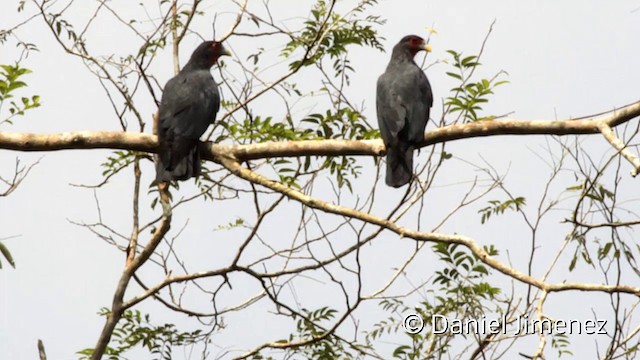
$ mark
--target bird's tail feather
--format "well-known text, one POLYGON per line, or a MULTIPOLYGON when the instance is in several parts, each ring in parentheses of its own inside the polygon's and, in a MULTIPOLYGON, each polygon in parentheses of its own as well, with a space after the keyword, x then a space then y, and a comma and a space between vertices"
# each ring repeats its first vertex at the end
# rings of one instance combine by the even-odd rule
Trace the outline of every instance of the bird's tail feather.
POLYGON ((161 155, 156 157, 156 182, 168 182, 176 180, 182 181, 200 175, 201 169, 198 148, 196 147, 191 149, 187 155, 175 162, 170 160, 168 161, 164 160, 161 155))
POLYGON ((391 147, 387 148, 387 155, 386 185, 396 188, 403 186, 410 182, 413 172, 413 147, 404 145, 401 144, 399 147, 391 147))

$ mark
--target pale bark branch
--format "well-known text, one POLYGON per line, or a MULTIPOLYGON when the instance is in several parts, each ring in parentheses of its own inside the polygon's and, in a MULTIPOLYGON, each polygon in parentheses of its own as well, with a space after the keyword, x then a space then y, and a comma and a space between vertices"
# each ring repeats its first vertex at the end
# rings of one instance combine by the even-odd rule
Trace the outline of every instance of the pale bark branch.
POLYGON ((173 40, 172 47, 173 64, 174 70, 174 75, 178 74, 180 70, 179 55, 179 45, 181 38, 178 37, 177 28, 178 17, 177 10, 177 0, 174 0, 171 7, 171 13, 172 19, 171 28, 171 32, 173 40))
POLYGON ((539 345, 536 351, 532 357, 532 360, 544 359, 543 353, 546 345, 547 341, 543 327, 542 322, 544 319, 543 306, 548 294, 546 291, 543 291, 536 307, 536 318, 540 321, 541 327, 539 333, 539 345))
POLYGON ((634 168, 631 172, 632 177, 637 176, 640 171, 640 159, 631 152, 627 147, 615 134, 610 126, 607 123, 603 122, 598 125, 602 134, 609 143, 616 149, 632 164, 634 168))
MULTIPOLYGON (((561 135, 601 133, 602 123, 614 128, 640 115, 640 101, 617 110, 612 114, 592 119, 572 120, 495 120, 447 126, 427 131, 422 146, 469 138, 502 135, 561 135)), ((230 156, 240 161, 279 157, 320 156, 380 156, 386 154, 382 140, 332 140, 309 140, 274 142, 244 145, 215 144, 210 142, 202 143, 200 149, 203 159, 214 160, 221 156, 230 156)), ((0 132, 0 149, 23 151, 50 151, 72 149, 117 149, 150 152, 156 152, 157 140, 155 136, 143 133, 104 131, 80 131, 74 132, 47 134, 0 132)))
POLYGON ((235 175, 245 180, 261 185, 278 192, 293 200, 312 208, 358 220, 387 229, 401 236, 419 241, 453 243, 463 245, 473 252, 482 262, 504 274, 523 283, 528 284, 547 292, 557 292, 573 290, 582 291, 594 291, 612 293, 626 293, 640 296, 640 287, 621 285, 589 284, 583 283, 565 283, 551 284, 528 275, 507 265, 492 257, 474 240, 466 236, 416 231, 398 225, 394 222, 371 214, 335 204, 331 204, 304 194, 281 183, 270 180, 242 166, 231 158, 224 157, 220 159, 222 164, 235 175))
POLYGON ((243 0, 242 4, 240 6, 240 10, 234 22, 230 28, 218 41, 223 42, 233 34, 233 33, 239 25, 242 19, 242 17, 245 12, 247 6, 248 0, 243 0))

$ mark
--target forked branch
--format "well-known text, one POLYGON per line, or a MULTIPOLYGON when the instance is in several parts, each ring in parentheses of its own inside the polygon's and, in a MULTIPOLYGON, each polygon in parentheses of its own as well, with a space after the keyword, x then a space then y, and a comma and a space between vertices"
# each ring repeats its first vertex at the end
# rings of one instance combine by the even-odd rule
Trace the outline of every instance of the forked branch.
POLYGON ((243 0, 242 4, 240 6, 240 10, 234 22, 230 28, 218 41, 223 42, 233 34, 233 33, 239 25, 245 12, 247 5, 248 0, 243 0))
POLYGON ((146 262, 156 249, 170 228, 172 213, 168 192, 165 184, 159 185, 160 201, 163 211, 161 222, 144 248, 141 253, 134 257, 133 255, 127 257, 126 265, 118 283, 113 299, 111 310, 107 317, 106 321, 93 352, 91 360, 100 360, 104 354, 115 328, 125 309, 124 304, 124 296, 130 281, 140 267, 146 262))
POLYGON ((565 283, 551 284, 528 275, 503 263, 492 257, 474 240, 466 236, 416 231, 399 225, 392 221, 375 215, 339 205, 328 203, 324 201, 304 194, 281 183, 270 180, 242 166, 236 161, 227 157, 222 157, 220 163, 235 175, 247 181, 269 188, 305 205, 322 211, 355 219, 390 230, 404 238, 409 238, 417 241, 440 242, 463 245, 473 252, 482 262, 510 277, 524 283, 536 287, 548 293, 574 290, 581 291, 594 291, 610 293, 626 293, 640 296, 640 287, 620 285, 589 284, 581 283, 565 283))
POLYGON ((632 153, 627 147, 615 134, 610 126, 606 122, 602 122, 598 124, 602 134, 609 143, 617 150, 632 164, 634 168, 631 172, 631 174, 633 177, 637 176, 640 171, 640 158, 632 153))

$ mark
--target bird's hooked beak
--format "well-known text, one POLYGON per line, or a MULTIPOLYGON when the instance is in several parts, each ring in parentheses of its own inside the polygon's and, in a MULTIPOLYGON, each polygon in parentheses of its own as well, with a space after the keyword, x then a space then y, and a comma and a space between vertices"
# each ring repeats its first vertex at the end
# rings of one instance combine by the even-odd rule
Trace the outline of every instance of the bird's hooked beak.
POLYGON ((222 47, 221 57, 223 55, 229 56, 232 56, 232 54, 228 49, 223 46, 222 47))

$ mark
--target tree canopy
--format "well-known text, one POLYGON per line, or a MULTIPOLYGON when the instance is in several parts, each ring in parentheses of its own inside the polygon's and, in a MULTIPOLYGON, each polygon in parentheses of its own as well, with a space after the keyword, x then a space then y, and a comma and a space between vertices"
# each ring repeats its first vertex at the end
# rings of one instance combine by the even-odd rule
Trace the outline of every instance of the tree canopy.
MULTIPOLYGON (((594 355, 602 359, 636 358, 640 339, 637 230, 640 223, 638 196, 640 104, 632 94, 616 94, 616 105, 581 87, 591 107, 576 116, 554 115, 542 94, 525 94, 547 117, 531 120, 515 117, 510 105, 494 105, 514 87, 509 70, 486 58, 510 31, 488 20, 484 27, 461 31, 476 44, 473 48, 441 43, 438 24, 411 22, 406 11, 423 6, 419 1, 400 2, 405 15, 397 15, 390 2, 319 0, 304 2, 169 0, 135 2, 24 0, 6 8, 15 16, 0 28, 0 40, 11 56, 0 59, 0 190, 5 226, 0 228, 0 286, 16 286, 20 274, 40 274, 18 284, 24 288, 39 288, 47 277, 70 276, 64 286, 77 305, 78 319, 52 325, 62 334, 76 326, 86 339, 47 339, 38 325, 27 321, 29 336, 43 339, 37 345, 43 360, 48 348, 84 359, 162 358, 253 359, 332 359, 549 358, 594 355), (233 54, 212 69, 221 94, 221 109, 199 145, 203 174, 194 180, 156 187, 153 159, 159 148, 154 121, 165 82, 180 70, 197 44, 212 39, 223 41, 233 54), (433 53, 415 58, 431 81, 435 101, 420 150, 414 155, 415 177, 408 186, 393 190, 384 185, 384 147, 375 119, 375 83, 399 38, 388 36, 392 24, 412 25, 434 48, 433 53), (30 120, 62 110, 65 118, 36 122, 30 120), (97 313, 89 319, 80 305, 83 301, 97 313), (56 89, 45 96, 40 77, 56 89), (521 324, 531 324, 531 332, 522 331, 521 324)), ((20 295, 2 290, 3 311, 22 312, 20 295)), ((526 51, 522 40, 511 41, 511 51, 526 51)), ((608 70, 615 60, 604 57, 595 60, 608 70)), ((616 62, 631 68, 632 59, 616 62)), ((616 13, 601 15, 609 22, 616 13)))

